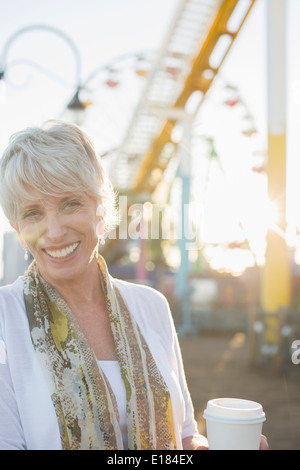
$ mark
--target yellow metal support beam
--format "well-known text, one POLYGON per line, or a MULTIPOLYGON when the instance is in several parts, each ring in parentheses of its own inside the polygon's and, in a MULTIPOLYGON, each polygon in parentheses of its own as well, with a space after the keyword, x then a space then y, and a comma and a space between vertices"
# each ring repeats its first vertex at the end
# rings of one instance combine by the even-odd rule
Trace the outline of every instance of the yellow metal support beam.
POLYGON ((267 169, 269 202, 276 207, 278 216, 276 226, 270 227, 267 236, 266 261, 263 271, 261 301, 263 311, 267 313, 266 318, 266 328, 265 339, 267 344, 278 344, 279 336, 279 308, 290 306, 291 296, 291 280, 289 256, 286 240, 286 23, 286 0, 267 0, 267 20, 268 58, 267 62, 268 120, 268 162, 267 169))
MULTIPOLYGON (((203 42, 198 55, 195 57, 191 71, 187 77, 182 91, 177 100, 174 108, 183 109, 192 93, 197 90, 201 92, 204 98, 211 85, 231 47, 256 0, 250 0, 240 19, 240 23, 234 31, 228 29, 228 23, 236 8, 241 4, 241 0, 223 0, 203 42), (211 57, 219 43, 219 40, 226 37, 226 46, 222 52, 219 62, 216 66, 212 66, 210 62, 211 57)), ((132 190, 134 192, 148 191, 152 192, 155 189, 151 183, 151 171, 155 168, 160 167, 159 158, 165 144, 171 141, 171 134, 176 122, 175 120, 170 118, 166 122, 161 132, 154 141, 150 150, 144 159, 135 180, 132 190)))
POLYGON ((269 200, 275 203, 278 211, 279 219, 277 222, 277 230, 271 227, 268 232, 265 260, 262 278, 262 286, 261 301, 263 311, 267 313, 266 318, 266 330, 265 339, 268 344, 278 344, 279 336, 279 309, 290 305, 291 291, 290 268, 288 249, 285 238, 286 227, 285 218, 285 194, 286 184, 285 179, 286 171, 285 158, 286 140, 284 135, 280 135, 276 136, 271 134, 268 139, 269 145, 268 179, 269 181, 269 200))
POLYGON ((277 312, 279 308, 288 306, 290 302, 290 272, 288 252, 285 236, 286 230, 285 212, 286 196, 286 171, 285 158, 286 140, 284 135, 274 135, 270 134, 268 139, 269 145, 268 155, 269 155, 268 161, 269 201, 275 205, 278 213, 278 219, 275 227, 270 227, 268 231, 267 238, 266 259, 264 271, 262 293, 262 304, 265 311, 270 313, 277 312))

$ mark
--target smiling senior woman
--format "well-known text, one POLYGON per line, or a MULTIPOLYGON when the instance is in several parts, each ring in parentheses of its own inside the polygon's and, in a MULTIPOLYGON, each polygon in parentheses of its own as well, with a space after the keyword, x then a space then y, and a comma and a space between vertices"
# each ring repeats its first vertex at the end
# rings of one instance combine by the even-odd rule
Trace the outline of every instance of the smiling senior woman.
POLYGON ((1 161, 0 173, 1 203, 5 213, 18 234, 23 248, 30 251, 34 258, 26 273, 11 285, 0 288, 0 449, 194 449, 204 442, 198 434, 191 401, 184 375, 180 351, 171 315, 165 297, 151 288, 113 279, 109 274, 103 257, 99 255, 98 242, 103 233, 115 220, 115 197, 91 142, 78 127, 54 120, 41 128, 31 128, 13 135, 1 161))

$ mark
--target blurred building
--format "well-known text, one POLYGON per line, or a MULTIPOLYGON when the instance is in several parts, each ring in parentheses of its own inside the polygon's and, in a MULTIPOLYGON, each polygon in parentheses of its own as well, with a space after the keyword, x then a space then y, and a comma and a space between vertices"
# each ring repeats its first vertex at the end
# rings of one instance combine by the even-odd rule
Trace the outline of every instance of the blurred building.
POLYGON ((24 258, 24 251, 21 246, 16 232, 6 232, 3 237, 3 250, 2 254, 3 270, 3 277, 0 284, 4 285, 9 284, 15 281, 19 276, 23 274, 31 260, 30 254, 27 262, 24 258))

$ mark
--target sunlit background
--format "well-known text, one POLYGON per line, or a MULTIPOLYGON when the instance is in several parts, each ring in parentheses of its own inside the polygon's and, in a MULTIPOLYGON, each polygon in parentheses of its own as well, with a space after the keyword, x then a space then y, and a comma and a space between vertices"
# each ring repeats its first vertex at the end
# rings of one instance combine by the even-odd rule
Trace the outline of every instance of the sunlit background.
MULTIPOLYGON (((80 100, 91 103, 80 123, 93 139, 100 154, 107 154, 120 146, 145 83, 152 61, 162 44, 178 4, 177 0, 166 0, 162 2, 120 1, 106 2, 98 1, 46 2, 30 1, 25 3, 15 0, 9 3, 1 1, 1 23, 2 65, 5 69, 5 79, 1 84, 1 126, 0 149, 5 148, 10 134, 29 125, 38 124, 49 118, 71 118, 66 109, 79 84, 84 87, 80 100)), ((212 269, 240 275, 247 268, 264 262, 265 239, 266 229, 274 214, 267 200, 265 168, 267 151, 266 72, 265 1, 259 0, 255 5, 214 82, 213 86, 192 125, 192 184, 191 199, 198 207, 198 247, 212 269)), ((300 222, 298 213, 297 154, 298 133, 297 129, 300 92, 299 65, 297 59, 299 1, 288 0, 287 40, 288 80, 287 92, 288 106, 288 203, 289 241, 296 249, 299 244, 297 235, 300 222)), ((172 259, 175 268, 178 257, 174 252, 172 259)), ((298 248, 294 261, 299 262, 298 248)), ((177 188, 175 175, 172 187, 177 188)))
MULTIPOLYGON (((171 29, 174 15, 185 3, 172 0, 147 2, 136 0, 106 2, 89 0, 85 2, 80 1, 46 2, 14 0, 8 3, 2 0, 0 40, 1 48, 1 96, 0 119, 1 123, 0 150, 4 149, 11 134, 27 126, 39 124, 48 119, 57 118, 76 121, 90 135, 108 170, 113 176, 116 162, 115 152, 121 148, 156 59, 171 29), (75 98, 80 100, 81 112, 71 110, 75 98)), ((188 246, 191 273, 215 273, 239 276, 251 268, 263 266, 265 261, 266 235, 268 228, 276 226, 276 201, 268 201, 266 168, 268 147, 267 88, 266 66, 268 53, 266 39, 266 1, 257 0, 252 9, 197 112, 189 125, 190 183, 189 203, 191 207, 189 223, 192 227, 194 236, 188 246)), ((300 10, 299 0, 288 0, 287 5, 287 87, 287 230, 284 236, 291 251, 292 263, 300 263, 298 159, 299 137, 300 69, 297 53, 300 38, 297 20, 300 10)), ((174 158, 164 173, 164 182, 151 194, 140 194, 129 201, 167 204, 179 209, 181 184, 178 159, 174 158)), ((159 247, 167 268, 174 273, 180 268, 180 245, 172 240, 163 240, 159 247)), ((119 259, 120 263, 144 261, 145 253, 141 255, 141 245, 127 242, 125 251, 119 259)), ((151 283, 151 273, 157 266, 149 247, 146 269, 142 276, 151 283)), ((178 124, 172 132, 172 143, 183 143, 182 130, 178 124)), ((11 231, 10 226, 2 216, 1 232, 11 231)), ((176 66, 169 66, 170 81, 176 76, 176 66)))
MULTIPOLYGON (((10 2, 1 1, 1 22, 2 68, 5 72, 5 79, 1 80, 1 125, 0 150, 4 149, 12 133, 29 125, 39 124, 50 118, 72 119, 78 122, 90 135, 108 167, 110 152, 120 147, 146 82, 148 73, 157 53, 162 46, 178 4, 178 0, 167 0, 163 2, 123 1, 88 1, 40 2, 31 0, 25 3, 15 0, 10 2), (88 107, 74 118, 67 107, 79 87, 83 87, 79 98, 88 107)), ((267 199, 266 161, 267 157, 266 70, 266 6, 264 0, 258 0, 254 6, 230 52, 214 81, 205 101, 191 124, 191 186, 190 201, 196 209, 193 213, 193 222, 197 235, 190 257, 192 264, 200 255, 214 271, 240 275, 248 268, 264 263, 266 229, 276 221, 276 209, 267 199)), ((299 187, 297 183, 298 109, 300 98, 300 73, 297 58, 299 4, 298 0, 288 0, 287 5, 287 50, 288 154, 288 202, 287 209, 289 244, 295 248, 295 263, 299 262, 299 246, 298 228, 300 224, 298 206, 299 187)), ((169 264, 173 270, 179 267, 178 247, 167 247, 169 264)), ((177 175, 176 170, 168 187, 168 204, 172 200, 176 201, 177 175)), ((2 230, 11 229, 4 221, 2 230)))

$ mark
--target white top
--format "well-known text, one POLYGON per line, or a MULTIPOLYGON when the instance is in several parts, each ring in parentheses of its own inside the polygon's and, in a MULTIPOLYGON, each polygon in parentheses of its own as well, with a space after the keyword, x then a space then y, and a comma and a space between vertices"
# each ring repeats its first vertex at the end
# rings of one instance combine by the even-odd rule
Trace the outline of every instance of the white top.
MULTIPOLYGON (((39 450, 61 450, 61 442, 55 410, 46 384, 45 379, 32 344, 23 296, 23 283, 20 277, 14 284, 0 288, 0 450, 18 449, 39 450)), ((122 295, 135 319, 162 374, 170 392, 172 404, 176 440, 178 449, 182 449, 182 439, 198 433, 191 401, 184 374, 180 350, 171 314, 166 299, 159 293, 152 288, 111 279, 122 295)))
POLYGON ((128 431, 127 427, 126 404, 126 393, 124 384, 121 375, 120 367, 118 361, 109 361, 105 360, 102 361, 98 360, 98 364, 104 373, 109 382, 113 392, 116 398, 118 408, 119 416, 119 420, 122 436, 124 447, 124 449, 127 449, 128 443, 128 431))

